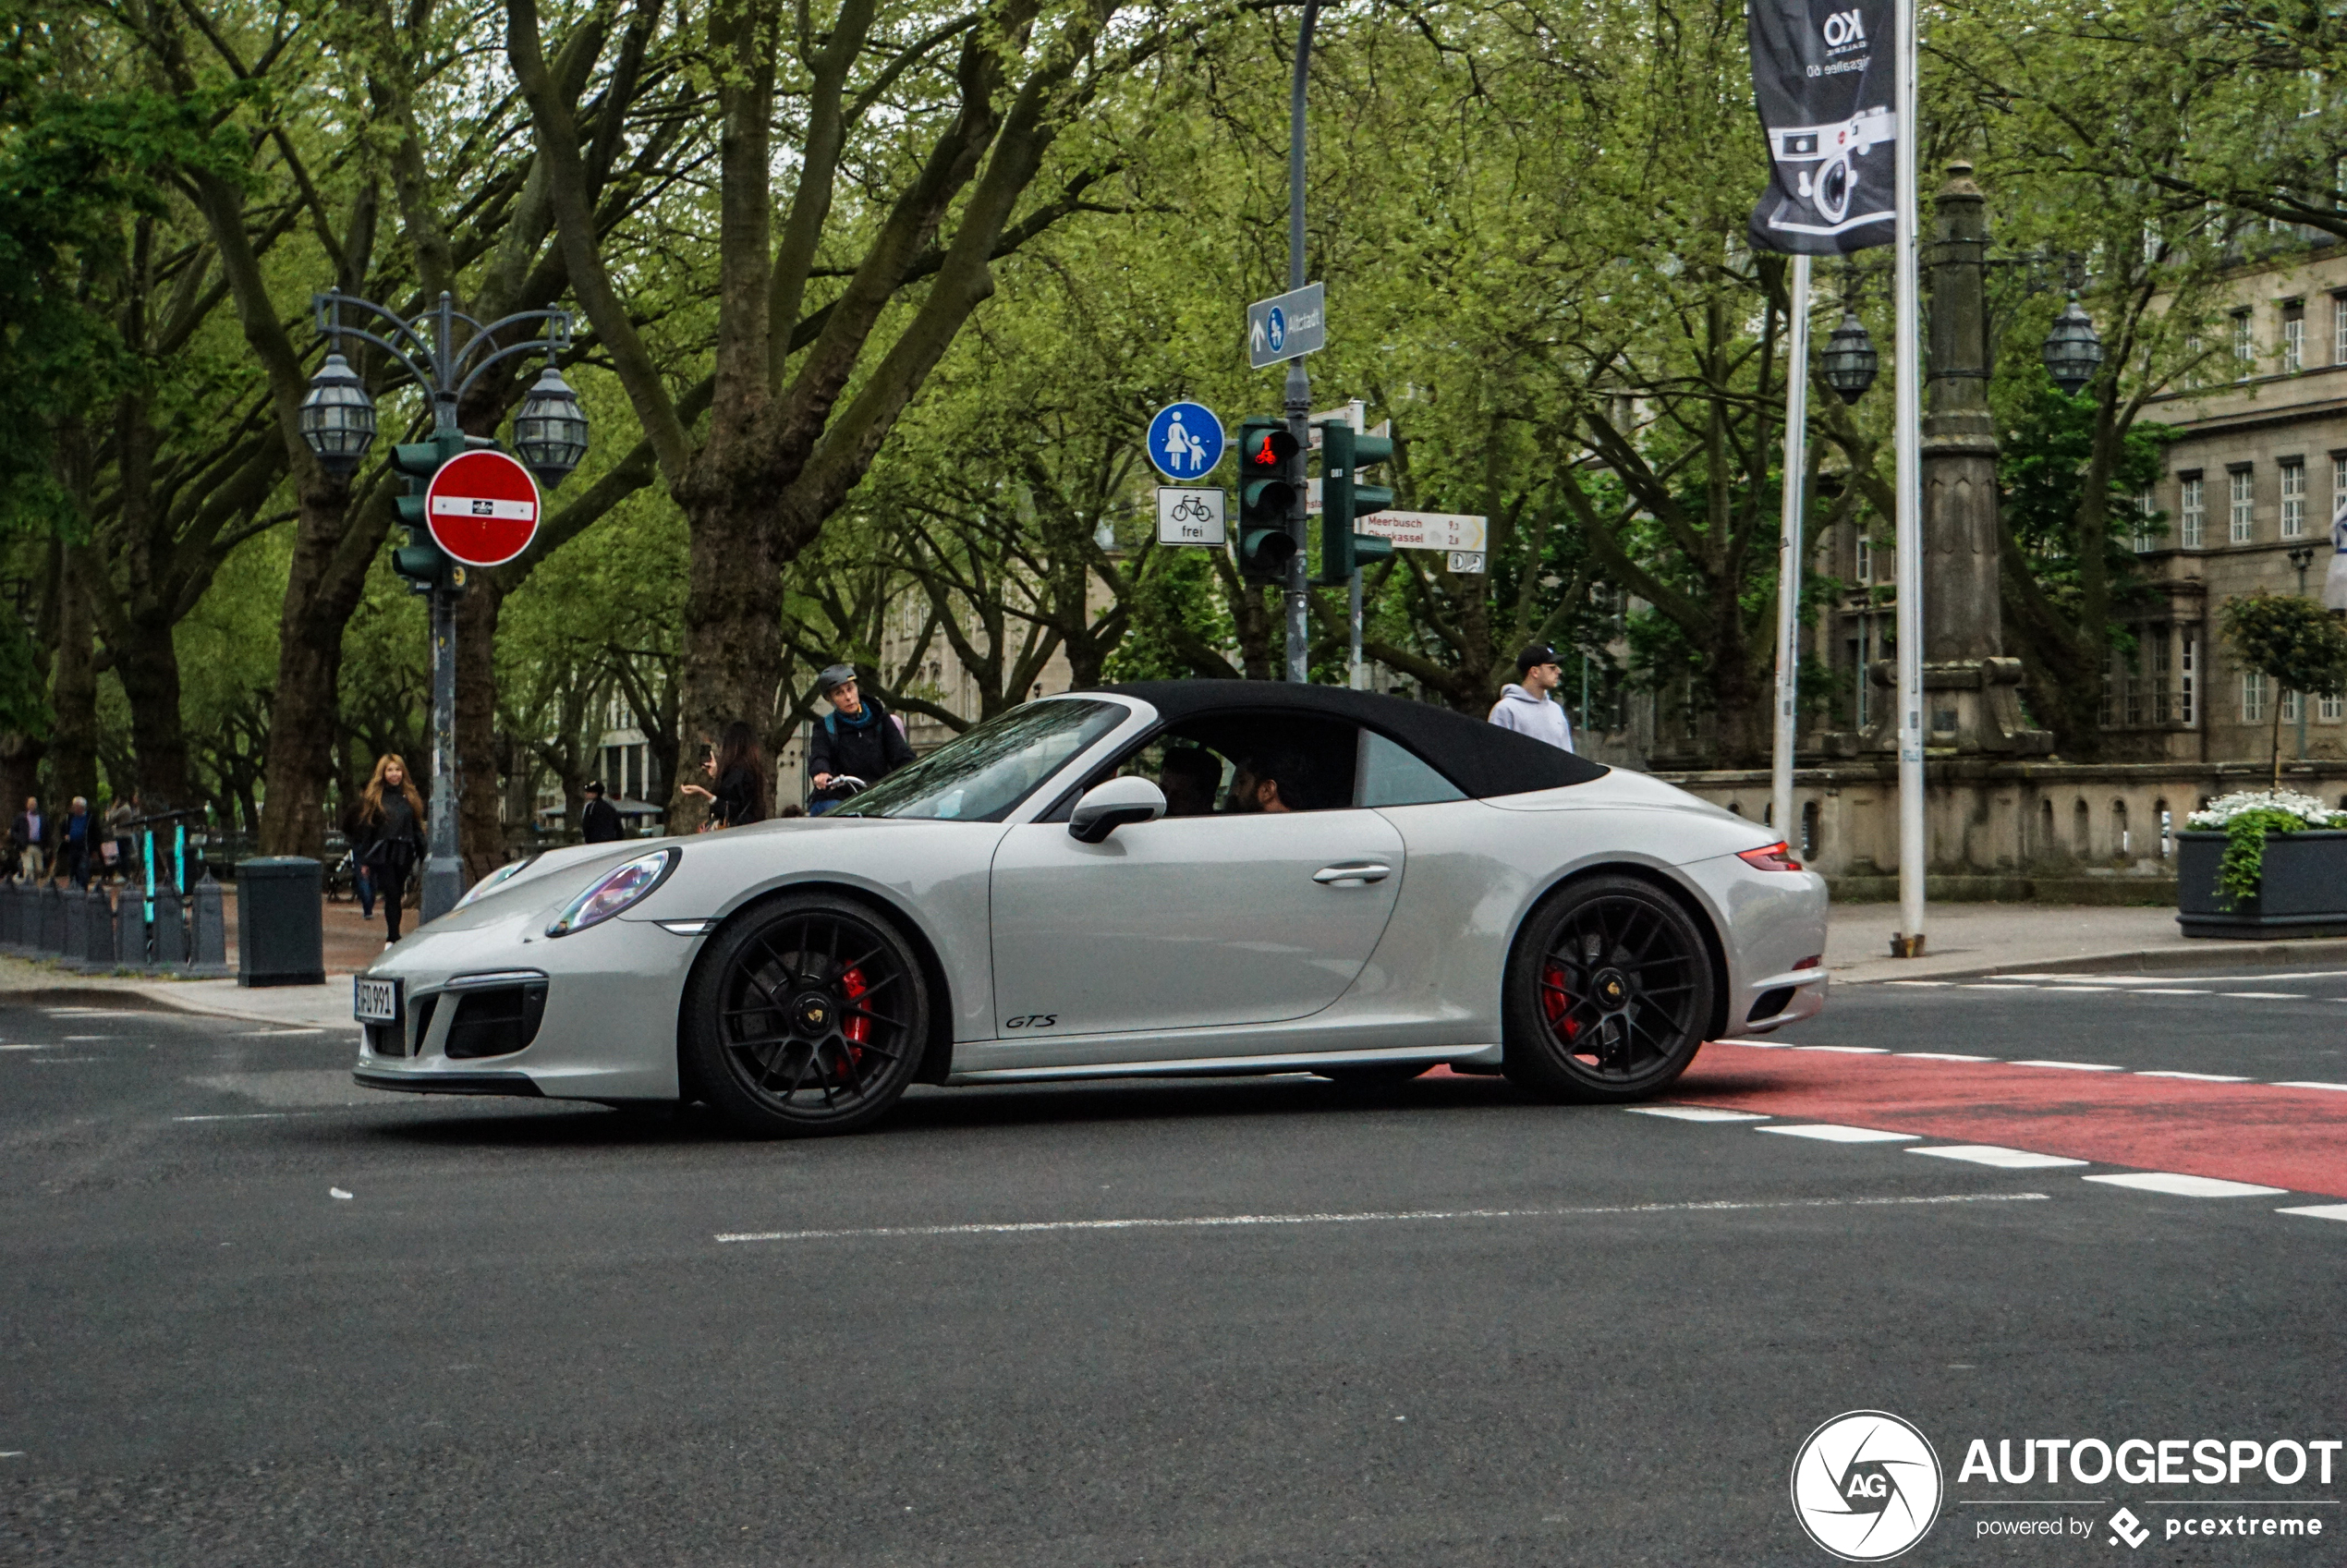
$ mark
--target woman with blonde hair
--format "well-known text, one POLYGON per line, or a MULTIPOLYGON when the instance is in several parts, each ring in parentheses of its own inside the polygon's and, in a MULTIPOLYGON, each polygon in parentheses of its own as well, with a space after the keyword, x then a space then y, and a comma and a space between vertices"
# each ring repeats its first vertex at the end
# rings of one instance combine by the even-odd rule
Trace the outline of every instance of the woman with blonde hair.
POLYGON ((387 926, 387 947, 400 940, 403 906, 408 874, 423 856, 423 801, 411 781, 403 758, 394 753, 381 756, 359 802, 352 847, 383 898, 387 926))

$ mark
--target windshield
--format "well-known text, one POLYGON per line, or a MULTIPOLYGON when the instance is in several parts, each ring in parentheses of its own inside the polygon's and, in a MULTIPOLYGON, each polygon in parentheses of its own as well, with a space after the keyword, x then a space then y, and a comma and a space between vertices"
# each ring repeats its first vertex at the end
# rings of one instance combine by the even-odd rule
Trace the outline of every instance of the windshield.
POLYGON ((1028 704, 987 722, 851 798, 832 815, 997 821, 1066 762, 1115 728, 1129 713, 1122 705, 1094 700, 1063 699, 1028 704))

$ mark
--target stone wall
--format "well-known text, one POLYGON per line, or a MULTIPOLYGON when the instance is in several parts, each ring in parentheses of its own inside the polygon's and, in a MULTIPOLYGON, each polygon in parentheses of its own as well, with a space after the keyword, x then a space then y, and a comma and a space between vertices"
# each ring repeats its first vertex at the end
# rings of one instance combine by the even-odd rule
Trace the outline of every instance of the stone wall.
MULTIPOLYGON (((2183 830, 2186 816, 2213 796, 2268 785, 2270 764, 1991 762, 1952 760, 1927 763, 1926 808, 1930 874, 1954 877, 2173 876, 2174 845, 2169 833, 2183 830)), ((1795 774, 1796 831, 1789 836, 1801 858, 1831 878, 1895 876, 1898 862, 1896 765, 1868 762, 1800 768, 1795 774)), ((1668 772, 1656 775, 1716 804, 1765 823, 1770 813, 1770 774, 1765 770, 1668 772)), ((2284 763, 2282 785, 2347 808, 2347 760, 2284 763)))

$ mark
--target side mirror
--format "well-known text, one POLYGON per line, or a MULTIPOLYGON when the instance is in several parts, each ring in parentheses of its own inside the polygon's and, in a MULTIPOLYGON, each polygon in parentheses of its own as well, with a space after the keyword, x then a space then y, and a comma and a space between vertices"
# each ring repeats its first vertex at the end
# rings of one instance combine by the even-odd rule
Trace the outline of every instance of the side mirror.
POLYGON ((1068 831, 1072 837, 1084 844, 1100 844, 1120 826, 1153 820, 1164 815, 1168 802, 1158 785, 1146 778, 1128 776, 1112 779, 1084 793, 1070 813, 1068 831))

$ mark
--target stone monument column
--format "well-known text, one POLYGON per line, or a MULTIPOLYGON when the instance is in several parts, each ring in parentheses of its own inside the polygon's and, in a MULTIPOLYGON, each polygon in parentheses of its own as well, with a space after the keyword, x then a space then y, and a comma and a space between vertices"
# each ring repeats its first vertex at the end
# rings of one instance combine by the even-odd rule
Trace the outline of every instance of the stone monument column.
MULTIPOLYGON (((1936 198, 1932 249, 1922 259, 1929 268, 1928 356, 1921 440, 1922 579, 1925 590, 1924 706, 1927 747, 1943 754, 2028 755, 2050 750, 2050 735, 2025 728, 2019 703, 2020 661, 2002 657, 1997 436, 1988 401, 1989 349, 1985 288, 1986 203, 1969 163, 1956 162, 1936 198)), ((1869 748, 1896 749, 1895 727, 1878 724, 1869 748)), ((1878 687, 1895 682, 1894 662, 1881 661, 1872 674, 1878 687)))

